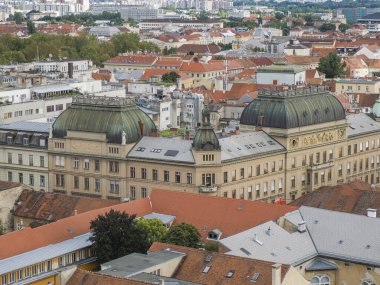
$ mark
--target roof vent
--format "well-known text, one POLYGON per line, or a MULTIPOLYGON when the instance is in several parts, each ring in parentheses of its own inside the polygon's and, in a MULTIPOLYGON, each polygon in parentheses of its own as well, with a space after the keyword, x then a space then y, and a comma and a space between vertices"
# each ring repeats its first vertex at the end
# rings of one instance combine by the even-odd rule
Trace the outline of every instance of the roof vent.
POLYGON ((339 240, 338 243, 341 244, 343 243, 343 240, 339 240))
POLYGON ((372 218, 376 218, 377 216, 377 209, 369 208, 367 210, 367 216, 372 218))
POLYGON ((300 223, 299 221, 297 228, 298 232, 302 233, 306 232, 306 225, 305 221, 301 221, 300 223))
POLYGON ((262 244, 264 243, 259 240, 258 239, 256 233, 253 238, 253 241, 257 243, 261 246, 264 245, 262 244))
POLYGON ((212 259, 212 255, 207 255, 204 260, 207 262, 210 262, 212 259))
POLYGON ((226 277, 228 278, 232 278, 234 274, 235 271, 234 270, 230 270, 227 274, 226 277))
POLYGON ((368 245, 367 244, 366 249, 368 249, 372 246, 368 245))
POLYGON ((240 250, 248 256, 252 254, 247 250, 244 248, 240 248, 240 250))

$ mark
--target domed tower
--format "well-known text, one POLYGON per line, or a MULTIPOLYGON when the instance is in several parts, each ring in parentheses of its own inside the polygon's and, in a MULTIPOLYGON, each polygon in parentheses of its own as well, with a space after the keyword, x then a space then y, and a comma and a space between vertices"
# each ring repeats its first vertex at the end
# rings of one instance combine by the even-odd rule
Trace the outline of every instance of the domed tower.
POLYGON ((134 104, 130 101, 124 98, 115 98, 95 96, 80 96, 74 98, 71 106, 59 115, 53 124, 52 129, 52 134, 53 138, 65 138, 69 132, 81 132, 105 134, 107 143, 118 144, 129 144, 134 143, 139 140, 142 136, 148 136, 156 131, 155 125, 151 118, 142 111, 134 104))
MULTIPOLYGON (((193 140, 192 146, 192 150, 195 161, 197 165, 201 165, 216 166, 221 164, 221 147, 218 138, 210 124, 210 112, 207 104, 206 103, 202 113, 202 118, 203 124, 197 131, 193 140)), ((205 173, 202 173, 202 184, 200 187, 200 193, 204 193, 213 195, 217 194, 218 189, 216 185, 216 175, 215 170, 210 170, 210 168, 204 168, 205 173)))
POLYGON ((49 135, 49 191, 93 197, 99 197, 113 199, 119 199, 130 198, 127 190, 127 180, 125 176, 127 172, 127 163, 126 156, 135 143, 144 136, 155 135, 156 129, 154 122, 131 101, 125 98, 92 96, 79 96, 73 98, 72 105, 59 115, 53 125, 49 135))

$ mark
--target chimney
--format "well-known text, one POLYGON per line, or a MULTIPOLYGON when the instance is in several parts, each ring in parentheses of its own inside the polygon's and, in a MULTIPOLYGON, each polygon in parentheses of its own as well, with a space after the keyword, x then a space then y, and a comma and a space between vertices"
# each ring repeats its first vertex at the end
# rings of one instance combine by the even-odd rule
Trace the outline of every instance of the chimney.
POLYGON ((141 135, 143 136, 144 134, 144 125, 140 120, 139 122, 139 126, 141 135))
POLYGON ((235 133, 235 135, 240 135, 240 130, 239 126, 236 126, 235 133))
POLYGON ((297 228, 298 232, 302 233, 306 232, 306 225, 305 221, 301 221, 300 223, 299 221, 297 228))
POLYGON ((272 265, 272 285, 281 285, 281 264, 277 264, 279 263, 272 265))
POLYGON ((377 209, 369 208, 367 210, 367 217, 376 218, 377 216, 377 209))
POLYGON ((226 135, 225 127, 224 129, 223 127, 221 134, 222 137, 225 137, 226 135))
POLYGON ((265 116, 261 115, 260 114, 258 124, 255 129, 255 131, 261 131, 262 129, 262 127, 264 123, 264 117, 265 116))
POLYGON ((74 215, 76 216, 78 213, 77 209, 74 210, 74 215))

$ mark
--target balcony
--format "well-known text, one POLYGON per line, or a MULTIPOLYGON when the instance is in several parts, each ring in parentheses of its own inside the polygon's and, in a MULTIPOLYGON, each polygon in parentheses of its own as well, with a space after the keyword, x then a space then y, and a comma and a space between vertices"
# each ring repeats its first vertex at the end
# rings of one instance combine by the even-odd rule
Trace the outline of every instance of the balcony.
POLYGON ((328 162, 319 164, 315 164, 308 166, 308 170, 319 170, 332 167, 333 165, 334 167, 334 162, 330 161, 328 162))
POLYGON ((215 185, 213 186, 200 186, 199 190, 201 194, 202 193, 216 193, 218 189, 219 188, 215 185))

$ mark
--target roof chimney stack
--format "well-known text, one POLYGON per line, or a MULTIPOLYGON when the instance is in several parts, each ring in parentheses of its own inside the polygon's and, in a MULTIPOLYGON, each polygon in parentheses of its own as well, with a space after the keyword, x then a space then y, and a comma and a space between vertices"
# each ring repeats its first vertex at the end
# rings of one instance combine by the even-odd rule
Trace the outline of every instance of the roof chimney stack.
POLYGON ((306 225, 305 221, 301 221, 300 223, 299 221, 297 228, 298 232, 302 233, 306 232, 306 225))
POLYGON ((281 264, 277 264, 279 263, 272 265, 272 285, 281 285, 281 264))
POLYGON ((376 218, 377 216, 377 209, 369 208, 367 210, 367 216, 372 218, 376 218))

